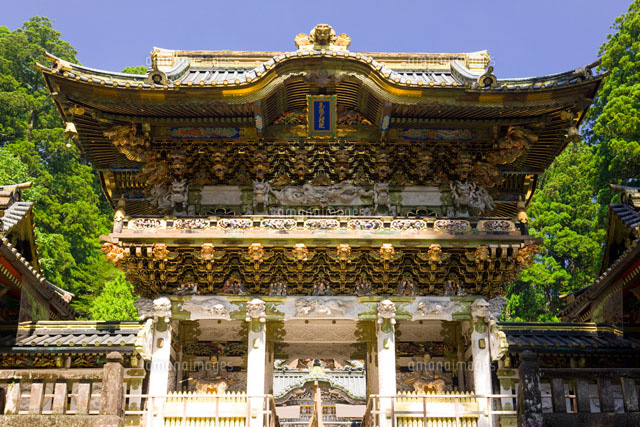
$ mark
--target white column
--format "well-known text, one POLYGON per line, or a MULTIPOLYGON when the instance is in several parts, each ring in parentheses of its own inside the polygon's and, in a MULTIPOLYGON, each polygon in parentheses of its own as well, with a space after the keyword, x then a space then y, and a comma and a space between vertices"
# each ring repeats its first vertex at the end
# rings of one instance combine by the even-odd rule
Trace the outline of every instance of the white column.
MULTIPOLYGON (((254 299, 247 303, 247 310, 246 321, 249 323, 248 328, 248 346, 247 369, 247 396, 262 396, 265 394, 266 354, 266 319, 265 304, 262 300, 254 299)), ((249 400, 248 404, 250 405, 252 414, 251 418, 248 422, 249 427, 263 427, 263 416, 259 413, 262 411, 264 398, 254 398, 249 400)))
MULTIPOLYGON (((471 309, 473 320, 471 338, 473 369, 474 386, 475 394, 482 395, 492 395, 491 362, 488 335, 489 330, 488 323, 491 315, 489 311, 489 304, 483 299, 477 299, 472 305, 471 309)), ((480 411, 485 411, 487 408, 487 398, 480 398, 478 401, 480 411)), ((480 416, 478 420, 478 427, 483 427, 488 426, 488 417, 480 416)))
MULTIPOLYGON (((381 396, 396 396, 396 368, 395 345, 395 304, 389 300, 382 300, 378 306, 378 319, 376 324, 378 375, 378 394, 381 396)), ((381 415, 379 419, 379 425, 382 427, 392 426, 392 422, 390 414, 392 403, 392 399, 388 398, 380 398, 380 408, 383 413, 390 415, 381 415)))
POLYGON ((171 304, 168 298, 164 297, 154 300, 153 348, 152 353, 148 387, 149 394, 153 397, 151 401, 153 405, 153 418, 150 423, 154 427, 164 427, 164 420, 162 415, 164 402, 164 396, 168 393, 171 346, 171 328, 170 324, 171 308, 171 304))

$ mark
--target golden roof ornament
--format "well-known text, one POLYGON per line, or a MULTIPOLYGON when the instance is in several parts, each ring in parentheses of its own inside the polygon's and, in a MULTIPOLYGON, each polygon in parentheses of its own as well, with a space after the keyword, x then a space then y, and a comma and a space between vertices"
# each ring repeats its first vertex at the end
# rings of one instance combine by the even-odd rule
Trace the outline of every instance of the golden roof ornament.
POLYGON ((343 33, 337 36, 335 32, 331 26, 327 24, 318 24, 312 29, 308 35, 303 33, 298 34, 295 38, 295 43, 298 49, 302 51, 319 50, 324 49, 334 51, 345 51, 349 48, 351 40, 349 36, 343 33))

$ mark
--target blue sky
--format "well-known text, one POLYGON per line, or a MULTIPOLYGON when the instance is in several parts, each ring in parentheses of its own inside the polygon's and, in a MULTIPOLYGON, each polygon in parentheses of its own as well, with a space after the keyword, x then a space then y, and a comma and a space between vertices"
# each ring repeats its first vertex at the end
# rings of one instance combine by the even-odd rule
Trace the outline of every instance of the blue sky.
POLYGON ((31 16, 42 15, 54 19, 54 26, 78 51, 78 59, 83 65, 118 72, 125 66, 144 65, 153 46, 186 50, 296 50, 293 41, 296 33, 307 32, 318 23, 328 23, 339 33, 347 33, 352 41, 350 50, 374 52, 467 52, 486 49, 492 56, 496 75, 500 78, 549 74, 581 67, 595 60, 599 47, 605 40, 614 19, 627 10, 631 0, 499 0, 347 1, 270 1, 238 0, 216 1, 112 0, 108 1, 48 0, 4 0, 1 11, 0 24, 15 29, 31 16))

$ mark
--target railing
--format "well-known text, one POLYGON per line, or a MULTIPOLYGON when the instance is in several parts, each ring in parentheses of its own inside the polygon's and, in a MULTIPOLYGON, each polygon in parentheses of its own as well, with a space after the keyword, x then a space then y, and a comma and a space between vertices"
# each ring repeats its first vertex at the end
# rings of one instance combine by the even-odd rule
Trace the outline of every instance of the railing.
POLYGON ((368 401, 362 427, 377 427, 382 424, 394 427, 433 427, 443 425, 459 427, 477 427, 478 417, 487 417, 489 427, 498 425, 499 417, 503 415, 515 416, 518 412, 494 409, 494 404, 499 408, 501 399, 516 397, 511 394, 479 395, 468 393, 453 392, 440 394, 422 394, 408 393, 390 396, 371 395, 368 401), (382 417, 390 421, 382 423, 382 417), (485 405, 479 404, 484 400, 485 405))
POLYGON ((101 408, 101 397, 103 393, 103 381, 104 371, 101 367, 94 369, 34 369, 0 370, 0 387, 4 392, 4 405, 0 409, 0 415, 97 415, 105 412, 101 408))
POLYGON ((275 410, 275 403, 271 395, 249 396, 240 392, 228 392, 224 394, 201 394, 190 392, 177 392, 164 395, 126 395, 126 397, 140 399, 142 409, 138 410, 125 409, 125 415, 129 420, 139 416, 142 426, 156 425, 152 421, 159 418, 164 427, 251 427, 251 420, 262 418, 261 426, 268 427, 276 427, 280 426, 275 410))
POLYGON ((541 384, 549 384, 550 391, 541 395, 543 406, 543 412, 558 414, 597 413, 636 413, 640 412, 638 397, 638 387, 637 382, 640 378, 640 369, 577 368, 562 369, 544 368, 539 371, 541 384))

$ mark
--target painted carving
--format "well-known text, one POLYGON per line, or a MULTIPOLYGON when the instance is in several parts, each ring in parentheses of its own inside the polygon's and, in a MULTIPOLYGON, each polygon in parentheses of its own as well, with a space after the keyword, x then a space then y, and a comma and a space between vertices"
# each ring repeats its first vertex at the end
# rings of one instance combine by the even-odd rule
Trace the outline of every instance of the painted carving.
POLYGON ((538 140, 538 137, 529 130, 516 126, 510 126, 507 131, 506 135, 497 141, 498 150, 491 153, 487 156, 487 160, 491 163, 496 164, 509 164, 514 162, 529 148, 531 144, 538 140))
POLYGON ((203 261, 211 261, 214 259, 216 251, 215 250, 213 244, 209 243, 206 243, 201 246, 200 257, 203 261))
POLYGON ((115 244, 109 242, 105 242, 101 247, 101 251, 106 255, 107 261, 112 263, 117 266, 125 257, 125 252, 121 245, 115 244))
POLYGON ((296 317, 313 317, 336 316, 344 315, 349 308, 348 304, 339 300, 306 299, 298 299, 295 301, 296 317))
POLYGON ((367 296, 372 295, 372 289, 370 284, 367 279, 365 274, 362 274, 356 286, 355 292, 354 292, 356 296, 367 296))
POLYGON ((270 284, 269 293, 270 296, 287 296, 287 283, 283 282, 281 278, 280 277, 277 281, 273 282, 270 284))
POLYGON ((451 255, 443 252, 441 245, 437 244, 431 244, 427 253, 427 262, 435 268, 435 264, 441 264, 449 259, 451 255))
POLYGON ((371 121, 370 121, 361 113, 356 110, 352 110, 348 109, 342 105, 338 105, 337 114, 338 112, 337 124, 352 125, 372 125, 371 121))
POLYGON ((540 252, 540 249, 538 245, 529 245, 520 249, 517 254, 516 259, 519 265, 523 268, 528 267, 534 261, 536 254, 540 252))
POLYGON ((309 259, 309 251, 308 249, 304 243, 297 243, 292 251, 292 255, 295 260, 300 261, 305 261, 309 259))
POLYGON ((248 255, 247 253, 248 258, 257 263, 262 262, 262 258, 263 259, 265 254, 263 246, 259 243, 254 243, 249 246, 248 251, 248 255))
POLYGON ((312 293, 311 291, 312 296, 332 296, 332 291, 330 285, 326 281, 322 273, 319 277, 318 281, 315 282, 313 286, 312 293))
POLYGON ((474 262, 477 264, 488 261, 490 258, 490 249, 486 246, 479 246, 473 251, 469 251, 465 253, 466 258, 470 261, 474 262))
POLYGON ((225 393, 229 386, 229 384, 226 379, 222 379, 215 381, 209 381, 200 379, 196 379, 193 383, 197 394, 225 394, 225 393))
POLYGON ((492 198, 484 188, 474 183, 456 181, 449 183, 453 202, 459 213, 468 212, 473 215, 479 215, 487 211, 493 210, 495 208, 495 204, 492 198))
POLYGON ((154 259, 159 261, 163 261, 167 260, 169 253, 166 244, 162 243, 155 243, 152 248, 152 252, 154 259))
POLYGON ((414 316, 414 320, 419 319, 435 319, 452 320, 452 316, 459 308, 459 303, 448 301, 434 301, 424 300, 419 302, 414 316))
POLYGON ((388 321, 392 324, 396 323, 395 315, 396 317, 396 307, 394 303, 389 299, 385 299, 378 304, 377 315, 377 323, 381 324, 386 321, 388 321))
POLYGON ((402 296, 416 296, 416 288, 414 283, 409 276, 405 276, 402 281, 400 281, 395 291, 395 295, 402 296))
POLYGON ((144 320, 153 317, 153 300, 146 298, 139 298, 133 303, 137 310, 139 319, 144 320))
POLYGON ((266 307, 265 302, 259 299, 255 298, 248 302, 247 301, 246 310, 246 316, 245 320, 248 322, 253 321, 258 321, 262 323, 266 322, 266 307))
POLYGON ((225 295, 245 295, 246 293, 245 289, 239 277, 236 276, 229 279, 225 280, 221 293, 225 295))

